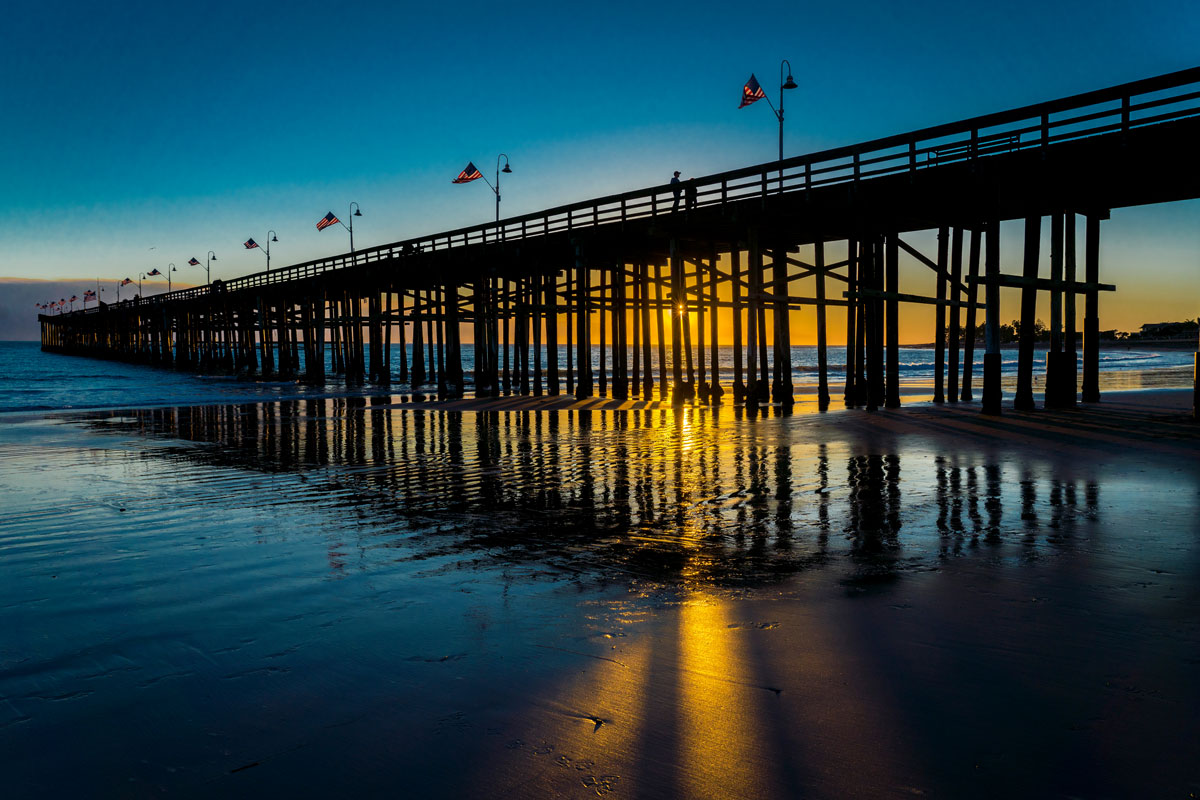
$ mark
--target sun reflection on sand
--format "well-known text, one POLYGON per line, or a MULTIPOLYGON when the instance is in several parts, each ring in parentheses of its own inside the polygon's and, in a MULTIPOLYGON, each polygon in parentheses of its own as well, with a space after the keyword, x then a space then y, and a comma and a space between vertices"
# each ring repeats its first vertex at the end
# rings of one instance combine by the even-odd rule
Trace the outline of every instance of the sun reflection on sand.
POLYGON ((778 754, 772 752, 779 744, 764 738, 767 731, 756 713, 763 698, 750 696, 755 693, 778 694, 774 688, 753 686, 754 676, 743 668, 742 654, 730 640, 729 624, 721 604, 703 596, 692 595, 679 608, 680 667, 679 671, 682 741, 680 774, 685 795, 693 797, 719 796, 742 797, 776 797, 774 776, 763 767, 779 763, 778 754))

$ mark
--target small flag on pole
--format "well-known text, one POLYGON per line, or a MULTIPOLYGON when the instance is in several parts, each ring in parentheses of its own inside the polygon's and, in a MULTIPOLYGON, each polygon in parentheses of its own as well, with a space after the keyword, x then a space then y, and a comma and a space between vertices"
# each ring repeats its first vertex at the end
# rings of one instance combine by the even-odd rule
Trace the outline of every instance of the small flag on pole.
POLYGON ((254 249, 260 246, 255 242, 253 238, 251 238, 244 243, 244 247, 247 249, 254 249))
POLYGON ((315 224, 318 231, 322 230, 331 225, 339 223, 341 221, 331 212, 329 212, 320 220, 315 224))
POLYGON ((84 294, 84 301, 93 300, 96 298, 96 294, 94 290, 87 290, 84 294))
POLYGON ((194 257, 190 259, 189 260, 188 264, 192 266, 197 266, 201 263, 194 257))
POLYGON ((133 282, 131 278, 127 277, 121 281, 119 285, 123 286, 131 284, 133 282))
POLYGON ((469 162, 466 168, 460 172, 457 178, 451 182, 457 184, 470 182, 483 177, 481 172, 475 166, 473 162, 469 162))
POLYGON ((765 93, 759 84, 753 73, 744 86, 743 90, 741 103, 738 108, 742 108, 751 104, 765 97, 765 93))
POLYGON ((155 268, 149 272, 148 271, 147 276, 159 276, 163 274, 155 268))

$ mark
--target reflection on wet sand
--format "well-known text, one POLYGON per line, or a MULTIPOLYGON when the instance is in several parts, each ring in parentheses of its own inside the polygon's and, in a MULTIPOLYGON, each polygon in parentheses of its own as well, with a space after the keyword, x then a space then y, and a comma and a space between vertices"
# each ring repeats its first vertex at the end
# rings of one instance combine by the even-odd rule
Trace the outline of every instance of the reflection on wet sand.
MULTIPOLYGON (((850 557, 849 587, 865 589, 927 564, 929 541, 943 558, 1025 534, 1029 544, 1066 543, 1079 487, 1042 464, 1019 469, 975 455, 943 454, 912 448, 902 457, 893 440, 884 453, 848 437, 813 436, 803 423, 735 417, 695 410, 465 412, 396 409, 384 398, 333 398, 234 406, 156 409, 87 418, 92 428, 191 443, 150 450, 156 458, 298 476, 286 500, 356 515, 376 547, 410 547, 418 557, 458 553, 462 558, 539 564, 544 568, 588 577, 632 577, 694 585, 749 585, 807 569, 840 552, 850 557), (1038 514, 1049 514, 1050 526, 1043 528, 1038 514)), ((1099 487, 1093 481, 1084 490, 1093 514, 1099 487)), ((331 556, 331 565, 344 570, 346 563, 331 556)))
POLYGON ((387 400, 347 398, 77 415, 0 439, 0 476, 11 489, 9 518, 0 533, 0 609, 15 609, 0 654, 0 748, 9 754, 15 796, 108 793, 255 796, 274 793, 439 796, 789 797, 1167 795, 1190 780, 1196 627, 1197 428, 1173 412, 1120 407, 987 419, 956 409, 761 418, 696 409, 469 411, 397 409, 387 400), (76 754, 74 771, 54 773, 63 750, 76 754))

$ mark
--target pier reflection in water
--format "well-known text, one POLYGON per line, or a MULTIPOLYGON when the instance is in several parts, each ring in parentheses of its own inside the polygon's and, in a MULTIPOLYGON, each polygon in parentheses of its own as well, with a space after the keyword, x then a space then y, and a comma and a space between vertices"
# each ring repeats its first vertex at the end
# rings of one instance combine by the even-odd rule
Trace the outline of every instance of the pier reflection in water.
MULTIPOLYGON (((814 436, 807 418, 762 418, 694 409, 465 412, 395 408, 388 398, 333 398, 228 406, 162 408, 88 418, 91 427, 166 440, 165 446, 146 450, 148 458, 296 476, 297 480, 274 502, 307 504, 341 522, 354 521, 359 568, 370 568, 376 549, 410 548, 412 557, 453 556, 486 567, 522 563, 587 577, 627 576, 688 585, 757 583, 826 563, 834 555, 849 556, 847 584, 861 589, 983 546, 1021 545, 1029 556, 1043 546, 1068 546, 1077 515, 1098 513, 1098 484, 1060 479, 1051 465, 1030 460, 1018 468, 973 452, 946 454, 907 445, 902 456, 893 436, 880 435, 864 441, 829 428, 814 436)), ((344 558, 331 559, 331 567, 348 568, 344 558)))
POLYGON ((745 417, 732 410, 477 412, 397 408, 386 398, 323 399, 82 414, 4 431, 0 476, 12 490, 0 550, 0 607, 16 609, 0 659, 0 743, 15 768, 15 796, 177 790, 190 795, 355 794, 686 797, 1025 796, 1031 784, 1068 796, 1137 795, 1149 776, 1174 787, 1188 770, 1195 638, 1179 627, 1194 614, 1196 435, 1192 423, 1157 422, 1158 437, 1106 462, 1120 429, 1136 426, 1110 405, 1093 418, 1078 410, 1059 428, 1052 413, 981 420, 976 412, 912 408, 896 413, 745 417), (1090 419, 1094 441, 1063 428, 1090 419), (1124 702, 1146 686, 1156 702, 1124 702), (70 752, 74 770, 54 768, 70 752))

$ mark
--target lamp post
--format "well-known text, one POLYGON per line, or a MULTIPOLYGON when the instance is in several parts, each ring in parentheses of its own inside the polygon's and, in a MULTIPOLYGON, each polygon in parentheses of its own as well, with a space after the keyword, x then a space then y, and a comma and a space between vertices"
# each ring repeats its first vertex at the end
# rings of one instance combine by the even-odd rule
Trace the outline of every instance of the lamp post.
POLYGON ((273 241, 278 242, 277 236, 275 230, 269 230, 267 242, 265 248, 267 263, 267 270, 269 273, 270 267, 270 243, 273 241))
MULTIPOLYGON (((218 260, 214 252, 214 251, 209 250, 206 259, 206 285, 211 285, 211 278, 210 273, 211 261, 218 260)), ((268 261, 268 270, 269 268, 269 259, 268 261)))
POLYGON ((496 196, 496 221, 499 222, 499 214, 501 198, 499 174, 502 172, 510 175, 512 171, 509 164, 509 160, 506 154, 502 153, 497 156, 497 166, 495 176, 495 186, 492 188, 496 196), (502 170, 500 167, 500 161, 502 157, 504 160, 504 166, 502 170))
POLYGON ((143 272, 139 273, 138 286, 138 297, 140 298, 142 292, 142 282, 145 277, 147 277, 147 273, 143 272))
MULTIPOLYGON (((793 79, 790 62, 786 59, 782 59, 780 66, 781 82, 779 96, 779 105, 777 113, 779 125, 779 161, 783 162, 783 142, 784 114, 783 91, 798 88, 793 79), (787 64, 787 73, 786 82, 784 79, 784 64, 787 64)), ((781 163, 780 173, 781 183, 782 181, 782 165, 781 163)))
POLYGON ((351 202, 349 205, 350 212, 349 217, 350 222, 347 227, 349 232, 350 240, 350 250, 352 257, 355 250, 353 235, 353 218, 356 216, 362 216, 359 204, 355 202, 351 202))
POLYGON ((168 295, 172 290, 172 284, 171 273, 177 270, 176 266, 173 262, 168 264, 167 278, 168 276, 168 295))
POLYGON ((783 186, 783 166, 784 114, 783 91, 798 88, 791 73, 791 64, 786 58, 780 61, 780 78, 779 103, 778 107, 771 103, 769 97, 758 84, 753 74, 743 89, 743 98, 740 108, 751 104, 759 99, 766 99, 778 121, 779 131, 778 145, 779 173, 780 190, 783 186), (786 78, 784 69, 787 65, 786 78))

